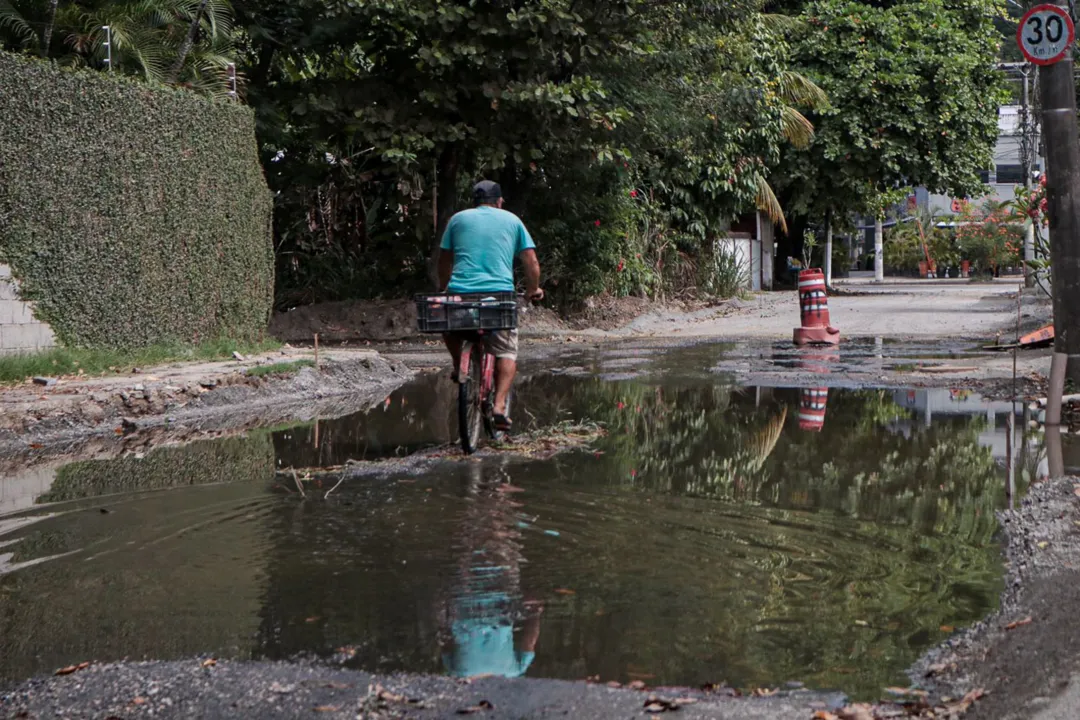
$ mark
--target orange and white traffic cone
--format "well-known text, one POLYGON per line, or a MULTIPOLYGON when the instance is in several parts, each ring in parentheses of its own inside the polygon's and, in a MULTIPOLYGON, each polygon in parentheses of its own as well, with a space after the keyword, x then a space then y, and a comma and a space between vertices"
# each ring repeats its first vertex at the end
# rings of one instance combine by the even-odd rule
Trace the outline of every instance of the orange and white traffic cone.
POLYGON ((840 342, 839 329, 831 327, 828 306, 828 300, 823 272, 819 269, 809 269, 800 271, 798 280, 801 321, 801 327, 794 329, 793 337, 795 345, 804 345, 813 343, 830 344, 834 345, 840 342))

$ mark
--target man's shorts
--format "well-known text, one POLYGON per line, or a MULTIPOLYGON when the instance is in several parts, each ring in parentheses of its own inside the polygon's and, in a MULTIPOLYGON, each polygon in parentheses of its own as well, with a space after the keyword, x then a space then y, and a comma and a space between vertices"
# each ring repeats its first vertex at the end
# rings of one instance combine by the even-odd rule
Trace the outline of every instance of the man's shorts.
POLYGON ((518 350, 518 333, 517 329, 488 332, 484 336, 489 348, 496 358, 504 358, 516 361, 518 350))
POLYGON ((487 335, 487 344, 493 354, 498 358, 504 358, 516 361, 518 350, 518 329, 502 330, 493 332, 487 335))

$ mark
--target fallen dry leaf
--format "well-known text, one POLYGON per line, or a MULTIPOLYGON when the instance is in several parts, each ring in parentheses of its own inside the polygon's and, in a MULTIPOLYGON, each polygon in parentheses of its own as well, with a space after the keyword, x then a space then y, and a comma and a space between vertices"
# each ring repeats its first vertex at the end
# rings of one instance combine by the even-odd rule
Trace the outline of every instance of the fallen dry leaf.
POLYGON ((636 672, 628 671, 627 674, 630 678, 646 680, 655 679, 656 675, 651 673, 641 672, 636 672))
POLYGON ((1025 625, 1033 623, 1033 619, 1030 615, 1020 620, 1014 621, 1006 625, 1005 628, 1007 630, 1012 630, 1025 625))
POLYGON ((618 688, 622 687, 621 683, 617 681, 609 681, 607 684, 608 687, 614 688, 618 688))
POLYGON ((636 690, 642 690, 646 687, 645 683, 641 680, 634 680, 627 685, 628 688, 636 690))
POLYGON ((144 705, 147 701, 146 697, 138 696, 133 699, 130 703, 139 706, 144 705))
POLYGON ((314 623, 321 619, 320 616, 314 616, 306 618, 305 622, 309 624, 314 623))
POLYGON ((646 713, 655 714, 666 712, 672 712, 680 709, 680 705, 673 701, 656 697, 649 697, 643 706, 646 713))
POLYGON ((314 712, 336 712, 340 710, 340 706, 330 705, 322 705, 314 707, 314 712))
POLYGON ((489 701, 485 700, 481 700, 477 705, 458 709, 456 713, 461 715, 472 714, 492 710, 494 710, 494 705, 489 701))
POLYGON ((974 702, 982 698, 986 693, 982 688, 977 688, 970 691, 966 694, 962 700, 962 702, 974 702))
POLYGON ((571 596, 569 595, 574 595, 577 593, 574 590, 565 588, 558 588, 553 591, 557 594, 571 596))
POLYGON ((202 667, 205 668, 216 666, 218 660, 211 658, 206 660, 202 663, 202 667))
POLYGON ((1037 543, 1037 547, 1040 549, 1044 549, 1049 546, 1049 542, 1047 541, 1041 541, 1037 543))
POLYGON ((817 710, 812 717, 812 720, 839 720, 838 716, 830 712, 822 710, 817 710))
POLYGON ((768 697, 777 694, 780 690, 777 688, 772 689, 766 688, 755 688, 752 693, 754 696, 761 697, 768 697))
POLYGON ((949 665, 945 663, 939 663, 931 665, 927 668, 926 675, 928 677, 940 673, 948 669, 949 665))
POLYGON ((954 626, 948 625, 943 625, 939 628, 941 632, 951 633, 955 630, 954 626))
POLYGON ((875 720, 872 713, 870 705, 861 703, 856 705, 847 706, 838 711, 838 718, 841 720, 875 720))
POLYGON ((928 692, 914 688, 905 688, 893 686, 891 687, 886 687, 885 691, 890 694, 900 696, 911 696, 924 697, 928 696, 928 692))
POLYGON ((323 685, 324 688, 333 689, 346 689, 352 686, 346 683, 328 682, 323 685))
POLYGON ((90 662, 83 662, 76 665, 72 665, 56 670, 54 675, 59 676, 68 675, 89 667, 90 662))

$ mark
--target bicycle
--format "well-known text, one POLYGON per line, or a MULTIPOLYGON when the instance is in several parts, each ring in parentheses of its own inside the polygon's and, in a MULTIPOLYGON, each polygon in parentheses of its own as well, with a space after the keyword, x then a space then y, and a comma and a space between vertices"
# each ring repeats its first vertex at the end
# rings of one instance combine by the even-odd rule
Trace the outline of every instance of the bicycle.
MULTIPOLYGON (((451 333, 462 338, 461 353, 457 369, 459 431, 462 448, 465 454, 472 454, 479 448, 482 430, 494 443, 499 441, 507 434, 494 426, 495 372, 496 358, 488 346, 485 335, 494 331, 515 329, 517 325, 517 299, 525 296, 502 292, 477 294, 429 294, 416 297, 419 331, 429 333, 451 333)), ((507 397, 505 414, 509 416, 512 392, 507 397)))

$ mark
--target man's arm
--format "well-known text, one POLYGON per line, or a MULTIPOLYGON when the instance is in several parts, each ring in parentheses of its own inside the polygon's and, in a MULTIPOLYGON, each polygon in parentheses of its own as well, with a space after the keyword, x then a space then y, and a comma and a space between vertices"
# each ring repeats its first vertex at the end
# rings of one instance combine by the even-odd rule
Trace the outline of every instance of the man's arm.
POLYGON ((535 250, 530 248, 521 252, 519 256, 521 260, 526 280, 526 297, 531 300, 536 301, 542 300, 544 296, 544 292, 540 287, 540 267, 535 250))
POLYGON ((438 263, 438 269, 439 289, 441 293, 446 291, 452 274, 454 253, 450 250, 442 249, 439 256, 438 263))

